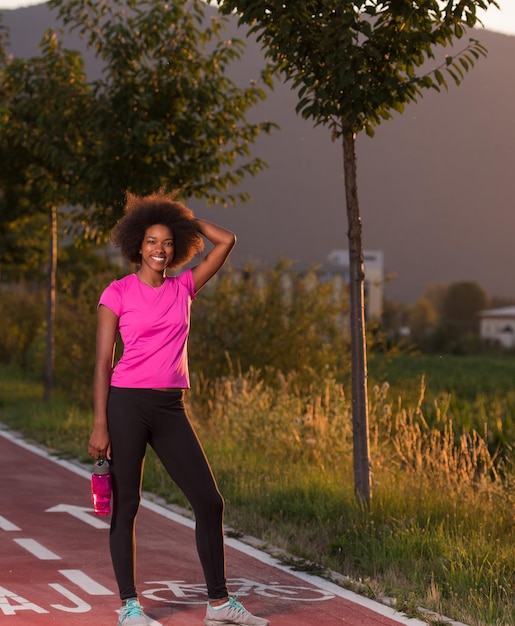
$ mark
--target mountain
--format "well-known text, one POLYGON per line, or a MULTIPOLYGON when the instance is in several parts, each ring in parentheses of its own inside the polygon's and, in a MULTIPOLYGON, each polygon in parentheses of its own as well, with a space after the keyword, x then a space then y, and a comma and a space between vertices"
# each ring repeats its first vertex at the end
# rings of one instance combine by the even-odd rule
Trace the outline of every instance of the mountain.
MULTIPOLYGON (((515 248, 512 237, 515 230, 515 81, 511 80, 515 49, 515 38, 478 29, 471 34, 488 48, 488 58, 481 58, 459 86, 450 85, 448 92, 427 91, 421 100, 379 127, 373 139, 363 136, 358 137, 358 183, 365 249, 383 250, 386 273, 391 276, 385 287, 386 298, 407 303, 421 296, 427 286, 462 281, 476 281, 492 296, 515 298, 515 248)), ((287 84, 278 84, 269 97, 252 111, 252 120, 270 119, 280 124, 281 130, 259 140, 253 152, 267 161, 270 168, 241 186, 253 196, 253 202, 234 208, 206 207, 195 202, 190 205, 200 215, 236 231, 239 241, 232 258, 237 264, 250 259, 274 264, 279 259, 291 259, 303 267, 324 262, 330 252, 347 247, 342 150, 340 143, 332 143, 326 128, 315 128, 295 114, 296 96, 287 84)), ((34 55, 45 28, 56 26, 56 15, 45 4, 2 13, 11 33, 10 51, 17 56, 34 55)), ((243 61, 232 70, 234 79, 242 84, 258 76, 264 58, 257 44, 250 40, 243 61)), ((84 50, 84 43, 74 36, 66 36, 67 46, 84 50)), ((90 58, 87 71, 99 71, 90 58)), ((238 31, 234 20, 229 33, 238 31)))

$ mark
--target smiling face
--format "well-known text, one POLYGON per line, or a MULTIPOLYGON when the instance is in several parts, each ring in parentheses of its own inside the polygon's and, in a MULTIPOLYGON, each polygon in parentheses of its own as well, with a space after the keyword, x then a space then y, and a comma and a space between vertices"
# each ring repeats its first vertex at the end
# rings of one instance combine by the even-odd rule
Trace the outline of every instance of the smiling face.
POLYGON ((158 272, 162 273, 172 262, 174 255, 174 241, 172 231, 167 227, 160 224, 156 224, 147 229, 144 236, 140 251, 142 259, 141 261, 142 271, 146 268, 154 272, 158 272))

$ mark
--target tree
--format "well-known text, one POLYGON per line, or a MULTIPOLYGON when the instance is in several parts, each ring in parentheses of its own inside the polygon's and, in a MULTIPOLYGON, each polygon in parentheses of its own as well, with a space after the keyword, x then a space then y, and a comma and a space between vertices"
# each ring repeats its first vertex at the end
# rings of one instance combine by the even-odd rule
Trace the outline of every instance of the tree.
MULTIPOLYGON (((19 172, 18 167, 11 168, 13 160, 8 157, 15 147, 11 142, 11 137, 6 137, 2 134, 0 138, 0 239, 0 280, 4 281, 18 278, 36 270, 41 263, 43 247, 38 236, 31 236, 34 231, 27 225, 31 219, 26 217, 18 217, 14 208, 14 203, 9 201, 8 190, 5 186, 5 180, 12 180, 12 176, 16 176, 19 172), (19 246, 19 232, 24 232, 26 241, 31 250, 31 255, 26 255, 27 243, 23 246, 19 246)), ((8 101, 8 86, 5 79, 5 71, 8 58, 6 46, 9 42, 9 31, 2 22, 2 16, 0 12, 0 75, 2 79, 0 83, 0 122, 2 128, 6 128, 8 101)), ((41 225, 41 221, 35 231, 39 233, 41 225)))
MULTIPOLYGON (((79 1, 50 0, 49 5, 59 9, 59 16, 71 30, 78 29, 103 67, 102 77, 94 81, 95 111, 86 121, 92 137, 86 169, 80 174, 90 183, 76 216, 87 234, 95 236, 109 230, 121 215, 126 190, 142 195, 162 186, 179 191, 182 197, 204 198, 209 202, 226 204, 249 199, 246 193, 233 194, 231 189, 247 175, 255 175, 267 165, 260 158, 251 158, 250 147, 260 133, 269 133, 274 125, 269 122, 250 123, 245 120, 246 111, 266 96, 262 84, 254 82, 244 87, 237 86, 227 75, 227 66, 240 58, 245 45, 239 40, 223 40, 222 35, 226 19, 215 15, 209 23, 205 15, 205 4, 199 0, 163 2, 159 0, 113 0, 107 4, 104 0, 79 1)), ((262 83, 270 83, 267 72, 263 70, 262 83)))
POLYGON ((407 322, 411 335, 417 343, 420 348, 426 348, 427 341, 436 330, 438 318, 437 313, 431 301, 426 297, 421 297, 409 306, 407 322))
POLYGON ((318 0, 266 0, 216 0, 223 13, 237 12, 240 24, 250 25, 250 34, 256 34, 276 71, 292 82, 299 98, 296 110, 305 118, 328 127, 334 140, 342 139, 350 266, 350 318, 351 330, 354 479, 358 501, 365 506, 370 505, 371 495, 368 425, 367 371, 364 309, 364 271, 361 222, 357 184, 356 135, 363 130, 370 135, 381 121, 391 118, 393 111, 402 112, 406 104, 418 100, 426 88, 447 88, 446 78, 458 83, 485 50, 477 41, 471 40, 462 52, 445 58, 442 64, 431 72, 417 73, 428 60, 435 58, 435 47, 449 45, 466 34, 466 27, 472 27, 478 21, 477 10, 498 4, 492 0, 449 0, 444 3, 433 0, 318 0))
MULTIPOLYGON (((206 25, 202 1, 176 2, 121 0, 91 2, 52 0, 49 4, 60 9, 58 14, 70 28, 78 28, 103 65, 103 77, 88 83, 81 54, 63 49, 57 32, 46 33, 41 56, 30 59, 8 59, 3 44, 4 31, 0 29, 0 158, 2 165, 0 176, 0 235, 9 246, 4 260, 17 256, 16 226, 26 221, 49 215, 48 278, 47 347, 45 396, 49 397, 53 368, 53 325, 55 317, 56 215, 58 207, 75 207, 67 216, 84 237, 99 238, 112 227, 122 213, 125 192, 149 193, 162 186, 179 190, 183 196, 203 197, 215 203, 246 199, 246 194, 231 195, 231 187, 265 167, 264 161, 250 156, 250 146, 261 132, 269 132, 274 124, 268 123, 246 123, 245 112, 266 95, 257 83, 240 89, 226 75, 227 65, 241 56, 243 42, 221 40, 223 20, 218 17, 206 25)), ((21 242, 26 254, 28 239, 21 242)))
POLYGON ((432 284, 425 288, 423 296, 426 299, 430 302, 436 313, 437 323, 441 320, 442 317, 443 305, 447 292, 449 286, 446 284, 432 284))
POLYGON ((472 333, 477 335, 479 328, 479 322, 478 313, 489 307, 489 299, 483 288, 475 282, 463 281, 464 282, 454 283, 449 286, 446 292, 442 305, 442 317, 441 322, 442 326, 457 336, 461 336, 472 333))
POLYGON ((48 239, 47 255, 39 248, 41 256, 35 260, 41 262, 46 259, 47 267, 46 352, 44 378, 44 398, 49 401, 52 392, 55 352, 55 334, 58 213, 57 208, 71 202, 78 197, 82 183, 78 176, 81 166, 83 139, 80 120, 87 108, 89 92, 80 55, 63 49, 54 33, 48 30, 41 44, 41 55, 28 59, 10 59, 3 54, 0 66, 1 83, 0 92, 0 161, 2 165, 0 176, 0 206, 2 213, 0 232, 8 244, 0 255, 2 261, 30 256, 38 247, 31 248, 30 243, 34 238, 41 240, 46 235, 48 239), (48 224, 41 229, 42 216, 47 216, 48 224), (29 232, 17 228, 24 222, 29 232))

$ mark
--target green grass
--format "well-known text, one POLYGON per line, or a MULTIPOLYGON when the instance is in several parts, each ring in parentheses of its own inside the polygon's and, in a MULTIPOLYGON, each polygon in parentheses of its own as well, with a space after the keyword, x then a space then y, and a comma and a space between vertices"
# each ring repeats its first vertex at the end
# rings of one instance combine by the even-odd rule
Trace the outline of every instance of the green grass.
POLYGON ((369 365, 370 380, 378 382, 388 381, 392 388, 391 398, 394 392, 401 395, 403 404, 415 405, 420 395, 420 385, 422 377, 425 388, 425 395, 421 405, 427 420, 436 425, 443 406, 446 412, 457 417, 456 422, 460 428, 468 430, 475 429, 482 433, 486 433, 490 450, 494 453, 500 446, 502 454, 509 453, 515 440, 515 356, 511 354, 497 354, 492 356, 470 356, 462 357, 450 355, 434 356, 421 355, 407 356, 399 356, 392 359, 380 356, 373 356, 369 365))
MULTIPOLYGON (((391 359, 372 358, 370 364, 370 428, 373 482, 372 509, 364 512, 355 502, 352 478, 352 443, 350 399, 336 380, 328 379, 323 389, 297 390, 284 378, 274 386, 265 386, 255 373, 202 385, 187 395, 188 406, 227 503, 227 525, 289 552, 318 572, 334 570, 356 581, 348 584, 372 597, 393 596, 399 609, 417 615, 419 606, 473 626, 514 625, 515 533, 513 521, 515 475, 508 459, 515 436, 513 425, 515 399, 511 388, 515 357, 400 357, 391 359)), ((0 370, 0 421, 64 455, 84 459, 92 413, 81 409, 59 394, 48 407, 42 403, 42 391, 34 382, 24 381, 19 371, 0 370)), ((150 451, 146 464, 144 488, 182 505, 187 504, 150 451)))
POLYGON ((87 453, 87 443, 91 426, 92 415, 91 411, 78 406, 61 392, 55 392, 51 403, 47 404, 43 402, 43 387, 29 378, 21 371, 0 366, 0 421, 24 434, 26 440, 47 447, 63 458, 74 458, 84 462, 91 460, 87 453))

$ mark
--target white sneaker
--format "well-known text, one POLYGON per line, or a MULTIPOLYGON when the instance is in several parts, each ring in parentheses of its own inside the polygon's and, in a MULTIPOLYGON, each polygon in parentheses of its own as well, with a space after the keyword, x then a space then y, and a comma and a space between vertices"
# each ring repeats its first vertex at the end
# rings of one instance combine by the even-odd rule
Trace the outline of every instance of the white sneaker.
POLYGON ((126 600, 126 604, 121 609, 118 622, 118 626, 148 626, 148 623, 144 615, 143 610, 138 601, 134 599, 126 600))
POLYGON ((243 626, 269 626, 270 622, 264 618, 256 617, 246 610, 241 603, 237 601, 237 598, 229 598, 228 602, 218 607, 214 607, 208 602, 206 614, 204 621, 205 626, 220 626, 224 625, 243 626))

